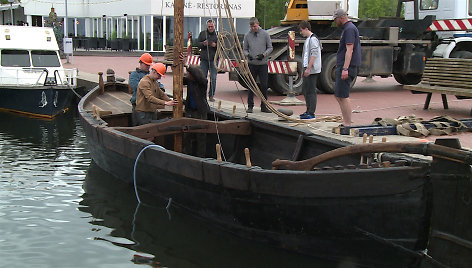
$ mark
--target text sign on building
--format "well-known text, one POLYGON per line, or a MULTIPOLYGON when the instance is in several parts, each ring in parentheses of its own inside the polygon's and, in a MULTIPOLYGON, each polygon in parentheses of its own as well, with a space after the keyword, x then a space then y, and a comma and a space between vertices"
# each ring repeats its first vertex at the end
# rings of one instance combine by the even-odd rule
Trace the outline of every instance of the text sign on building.
MULTIPOLYGON (((217 1, 186 0, 184 4, 184 16, 191 16, 218 17, 219 9, 221 8, 222 17, 226 17, 224 6, 222 3, 219 6, 217 1)), ((254 16, 255 10, 255 0, 234 0, 229 3, 229 8, 233 17, 246 17, 248 18, 254 16)), ((168 0, 163 0, 165 1, 159 5, 162 5, 162 14, 164 15, 173 16, 174 12, 174 1, 168 0)))
POLYGON ((64 53, 67 54, 72 54, 73 52, 73 43, 72 38, 63 38, 63 43, 64 53))

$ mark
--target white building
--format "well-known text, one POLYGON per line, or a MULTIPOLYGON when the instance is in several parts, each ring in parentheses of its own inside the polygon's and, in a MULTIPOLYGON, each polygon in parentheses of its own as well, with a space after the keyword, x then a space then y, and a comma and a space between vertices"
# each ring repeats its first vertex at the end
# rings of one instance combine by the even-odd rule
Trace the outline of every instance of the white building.
MULTIPOLYGON (((41 0, 30 0, 19 3, 24 10, 24 17, 18 18, 14 17, 15 24, 19 21, 24 21, 33 26, 42 26, 47 22, 52 6, 60 21, 67 17, 66 27, 68 37, 95 37, 110 40, 116 38, 128 38, 135 39, 138 50, 153 51, 164 51, 164 44, 173 44, 174 11, 173 7, 174 1, 170 0, 41 0)), ((218 0, 185 0, 184 17, 184 25, 185 41, 188 32, 192 32, 195 40, 201 30, 206 29, 206 20, 210 18, 217 20, 219 11, 218 0)), ((255 15, 255 0, 229 0, 231 15, 234 20, 234 24, 238 33, 245 33, 249 30, 248 19, 255 15)), ((221 9, 224 24, 229 23, 224 9, 221 9)), ((3 19, 8 21, 10 15, 3 12, 3 19)), ((221 27, 217 21, 217 30, 221 27)))

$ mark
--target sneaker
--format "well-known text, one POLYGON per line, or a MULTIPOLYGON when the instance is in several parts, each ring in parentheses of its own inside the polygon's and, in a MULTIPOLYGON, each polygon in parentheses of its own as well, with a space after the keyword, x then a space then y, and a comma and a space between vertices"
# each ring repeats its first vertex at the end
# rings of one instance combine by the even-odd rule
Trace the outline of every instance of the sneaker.
POLYGON ((214 102, 215 100, 213 96, 210 96, 209 99, 210 102, 214 102))
POLYGON ((253 109, 254 108, 250 107, 245 111, 248 113, 253 113, 253 109))
POLYGON ((310 114, 306 113, 308 114, 300 115, 300 119, 315 119, 315 115, 314 114, 310 114))
POLYGON ((261 112, 266 113, 271 113, 271 112, 267 107, 263 107, 262 109, 261 107, 261 112))
POLYGON ((300 117, 308 114, 308 112, 305 112, 299 115, 300 117))

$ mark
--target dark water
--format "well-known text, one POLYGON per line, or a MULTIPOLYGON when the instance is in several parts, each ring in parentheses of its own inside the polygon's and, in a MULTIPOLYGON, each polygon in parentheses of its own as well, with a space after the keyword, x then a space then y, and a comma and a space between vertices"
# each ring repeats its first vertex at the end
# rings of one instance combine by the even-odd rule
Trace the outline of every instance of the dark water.
POLYGON ((164 204, 140 193, 140 198, 152 206, 138 205, 132 186, 123 184, 112 178, 93 163, 87 151, 86 139, 76 116, 73 111, 51 121, 32 119, 4 113, 0 115, 0 267, 140 267, 144 266, 151 267, 353 267, 345 262, 335 263, 291 253, 238 238, 214 228, 205 222, 189 216, 186 212, 172 207, 167 211, 164 204))

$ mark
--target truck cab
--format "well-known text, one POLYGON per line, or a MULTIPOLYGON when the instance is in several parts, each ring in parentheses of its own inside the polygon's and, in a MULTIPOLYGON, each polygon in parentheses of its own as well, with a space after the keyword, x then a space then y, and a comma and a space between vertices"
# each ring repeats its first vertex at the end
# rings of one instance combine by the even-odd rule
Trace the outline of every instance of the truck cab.
POLYGON ((433 49, 433 57, 452 58, 472 58, 472 0, 418 0, 418 2, 411 1, 405 3, 405 20, 411 20, 415 19, 415 4, 418 5, 417 10, 417 15, 420 20, 429 15, 434 16, 434 20, 432 25, 429 30, 435 33, 438 41, 433 49))

